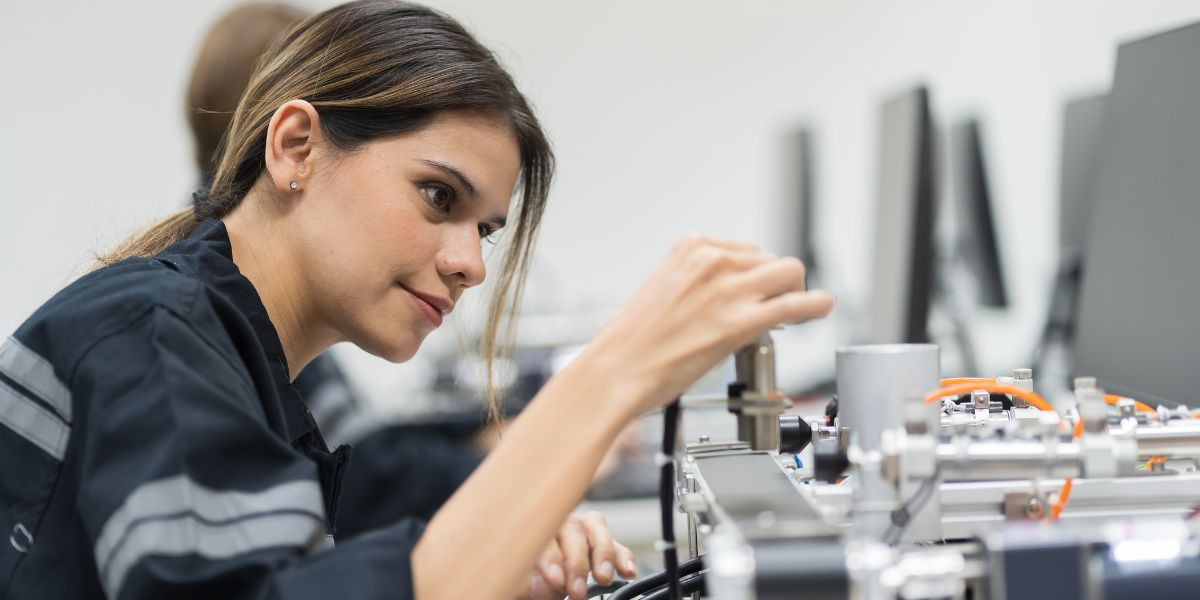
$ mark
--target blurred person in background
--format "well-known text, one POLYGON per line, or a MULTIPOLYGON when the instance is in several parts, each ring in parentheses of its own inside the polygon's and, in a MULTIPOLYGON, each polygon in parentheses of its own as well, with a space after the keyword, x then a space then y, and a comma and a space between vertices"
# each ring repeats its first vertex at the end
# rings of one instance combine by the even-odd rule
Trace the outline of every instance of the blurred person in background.
POLYGON ((202 187, 206 187, 216 169, 220 144, 228 128, 234 112, 258 61, 263 58, 273 42, 312 13, 299 8, 279 3, 248 3, 233 8, 220 17, 207 33, 195 58, 186 92, 186 116, 193 138, 195 163, 201 175, 202 187))
MULTIPOLYGON (((475 442, 481 435, 486 415, 473 414, 445 422, 429 424, 390 424, 364 404, 329 351, 316 357, 295 379, 294 385, 308 406, 323 436, 332 445, 350 444, 350 457, 343 482, 335 531, 342 540, 411 516, 428 520, 482 461, 485 449, 475 442)), ((264 58, 273 42, 313 13, 287 4, 263 2, 238 5, 221 16, 208 31, 197 54, 186 91, 186 117, 192 133, 195 162, 203 191, 216 171, 220 146, 256 64, 264 58)))
POLYGON ((589 572, 601 583, 633 574, 631 553, 612 538, 601 515, 571 516, 604 453, 628 422, 668 403, 713 366, 775 325, 821 317, 833 306, 829 294, 805 291, 803 265, 742 242, 693 236, 676 245, 648 280, 578 356, 542 388, 479 468, 426 525, 407 518, 333 547, 327 533, 336 516, 345 450, 330 452, 291 381, 307 364, 333 344, 344 340, 396 363, 409 359, 467 291, 485 280, 482 245, 503 229, 506 233, 484 343, 485 360, 498 355, 506 319, 516 309, 554 170, 550 145, 527 101, 495 57, 453 19, 423 6, 388 0, 361 0, 327 10, 291 29, 256 71, 236 111, 206 196, 129 239, 37 310, 0 348, 0 458, 0 527, 13 533, 0 555, 0 592, 7 597, 480 598, 584 596, 589 572))

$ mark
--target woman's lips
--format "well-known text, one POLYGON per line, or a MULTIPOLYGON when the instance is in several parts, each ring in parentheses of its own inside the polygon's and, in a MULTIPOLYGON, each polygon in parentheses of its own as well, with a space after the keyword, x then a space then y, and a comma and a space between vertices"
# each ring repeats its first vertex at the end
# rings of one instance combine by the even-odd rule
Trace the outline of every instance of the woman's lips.
POLYGON ((423 299, 418 295, 405 287, 401 286, 421 312, 432 322, 435 327, 440 326, 443 321, 443 316, 441 312, 429 302, 423 299))

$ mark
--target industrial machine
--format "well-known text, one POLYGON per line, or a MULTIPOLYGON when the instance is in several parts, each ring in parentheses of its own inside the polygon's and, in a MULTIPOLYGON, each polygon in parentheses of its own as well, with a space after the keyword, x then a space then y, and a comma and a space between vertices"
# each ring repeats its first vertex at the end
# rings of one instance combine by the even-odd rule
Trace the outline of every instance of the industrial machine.
POLYGON ((854 346, 837 351, 838 390, 836 414, 808 417, 784 413, 787 401, 774 394, 769 337, 738 353, 738 375, 728 402, 738 421, 738 442, 690 442, 679 451, 675 491, 678 508, 686 513, 689 534, 687 555, 704 557, 705 597, 726 599, 825 598, 1141 598, 1194 597, 1200 578, 1200 529, 1190 520, 1200 502, 1200 477, 1193 461, 1200 456, 1200 415, 1185 408, 1151 407, 1134 399, 1107 395, 1086 377, 1076 380, 1076 407, 1060 414, 1033 392, 1032 371, 1023 368, 993 380, 939 380, 939 349, 931 345, 854 346), (810 444, 812 460, 796 460, 810 444))
MULTIPOLYGON (((1035 372, 1021 367, 996 377, 943 380, 939 346, 917 343, 850 346, 836 351, 836 398, 822 415, 794 414, 775 382, 775 351, 768 335, 736 353, 736 378, 720 401, 737 422, 736 441, 676 440, 679 410, 714 398, 684 398, 667 409, 661 455, 664 573, 619 588, 612 599, 702 597, 726 600, 824 599, 1127 599, 1200 598, 1200 415, 1195 379, 1200 351, 1200 324, 1194 299, 1200 296, 1200 201, 1200 117, 1200 23, 1125 43, 1118 50, 1113 88, 1107 99, 1090 204, 1073 349, 1074 395, 1051 404, 1035 392, 1035 372), (684 512, 688 529, 686 553, 673 539, 672 511, 684 512)), ((885 166, 909 176, 887 178, 884 190, 898 197, 884 223, 924 222, 912 163, 920 156, 923 92, 916 92, 889 104, 900 116, 884 129, 905 134, 885 137, 885 166)), ((894 333, 922 331, 924 322, 894 308, 879 312, 877 331, 893 332, 885 342, 920 342, 924 337, 894 333)), ((879 252, 891 261, 875 279, 880 291, 904 298, 909 287, 883 276, 925 264, 908 260, 921 252, 879 252)), ((907 302, 923 316, 926 302, 907 302)))

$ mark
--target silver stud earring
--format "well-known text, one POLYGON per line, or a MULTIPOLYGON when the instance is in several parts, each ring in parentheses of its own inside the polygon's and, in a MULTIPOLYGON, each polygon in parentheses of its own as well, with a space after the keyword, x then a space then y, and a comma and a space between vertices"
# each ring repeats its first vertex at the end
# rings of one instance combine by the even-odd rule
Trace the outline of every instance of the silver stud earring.
POLYGON ((292 181, 291 180, 289 186, 291 190, 297 190, 299 186, 297 181, 292 181))

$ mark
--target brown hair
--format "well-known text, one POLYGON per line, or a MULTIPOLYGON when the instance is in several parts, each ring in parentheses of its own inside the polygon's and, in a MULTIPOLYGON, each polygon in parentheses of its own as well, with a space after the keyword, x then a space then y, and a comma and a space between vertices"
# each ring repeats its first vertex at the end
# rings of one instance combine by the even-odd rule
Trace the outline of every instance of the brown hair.
POLYGON ((311 14, 296 7, 274 3, 253 3, 239 6, 224 14, 210 29, 194 62, 186 94, 187 119, 193 135, 196 167, 206 177, 211 175, 217 166, 219 144, 229 125, 239 100, 247 86, 254 68, 273 42, 288 30, 311 14))
MULTIPOLYGON (((394 0, 361 0, 341 5, 306 19, 275 44, 256 70, 236 110, 208 191, 191 208, 175 213, 122 243, 113 253, 99 260, 105 266, 132 256, 150 256, 187 237, 202 219, 221 219, 239 204, 264 171, 267 126, 277 107, 296 97, 310 102, 319 114, 323 133, 334 146, 349 152, 382 137, 420 130, 440 111, 466 109, 501 115, 512 127, 522 158, 516 219, 510 219, 511 236, 507 236, 480 349, 491 374, 494 358, 507 348, 553 172, 553 152, 528 102, 492 54, 452 18, 426 7, 394 0)), ((498 418, 497 402, 489 376, 488 399, 493 418, 498 418)))

